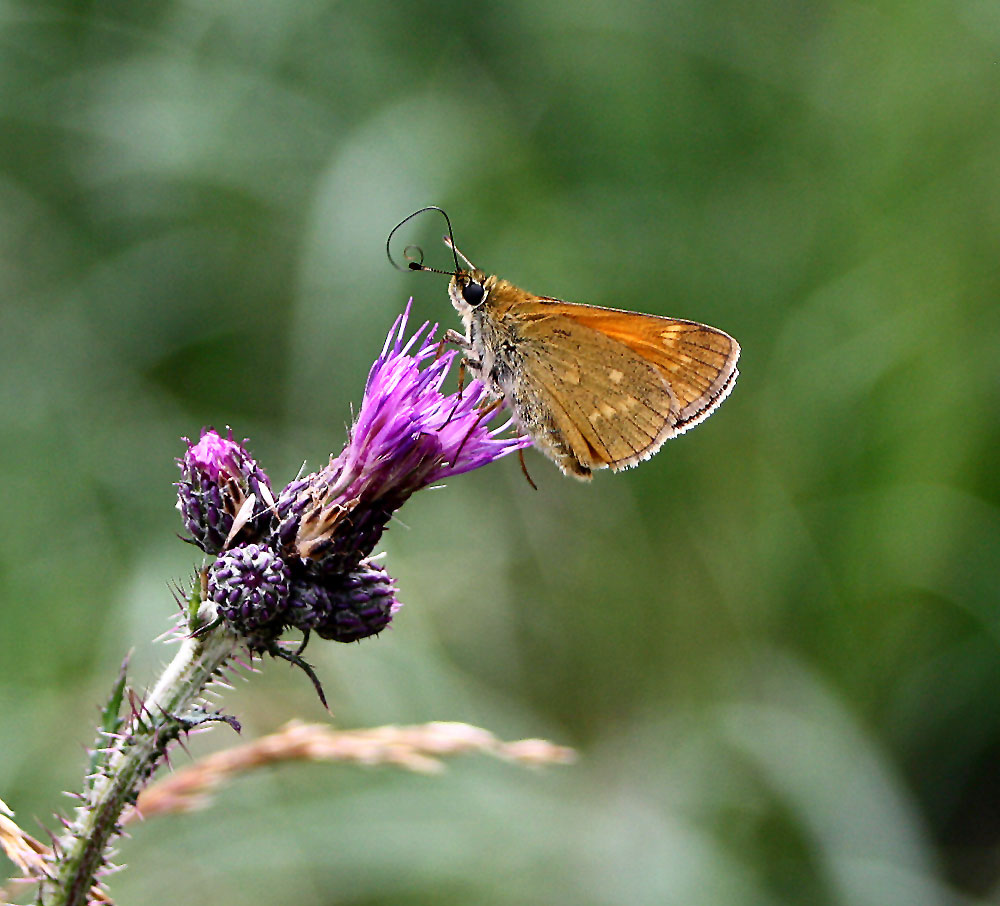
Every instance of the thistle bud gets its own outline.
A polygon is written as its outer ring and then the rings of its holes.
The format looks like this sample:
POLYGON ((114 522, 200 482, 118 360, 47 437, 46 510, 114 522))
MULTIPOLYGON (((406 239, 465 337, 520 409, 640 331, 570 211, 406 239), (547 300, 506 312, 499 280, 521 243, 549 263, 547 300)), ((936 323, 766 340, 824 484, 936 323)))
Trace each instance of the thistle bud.
POLYGON ((223 552, 208 569, 207 588, 208 596, 216 605, 219 615, 238 631, 245 634, 253 634, 270 623, 279 629, 278 620, 288 607, 291 578, 288 567, 278 554, 269 548, 259 544, 248 544, 223 552))
POLYGON ((198 444, 188 442, 188 451, 177 461, 183 475, 178 483, 178 507, 187 530, 196 544, 208 553, 215 554, 237 538, 244 541, 259 540, 268 526, 272 496, 268 477, 244 448, 233 440, 231 433, 226 439, 211 428, 203 431, 198 444))
POLYGON ((312 630, 322 638, 344 642, 352 642, 379 633, 389 624, 401 605, 395 598, 396 589, 390 576, 383 566, 369 561, 364 561, 351 572, 343 576, 326 579, 307 576, 293 580, 290 592, 289 607, 284 619, 298 628, 312 630))

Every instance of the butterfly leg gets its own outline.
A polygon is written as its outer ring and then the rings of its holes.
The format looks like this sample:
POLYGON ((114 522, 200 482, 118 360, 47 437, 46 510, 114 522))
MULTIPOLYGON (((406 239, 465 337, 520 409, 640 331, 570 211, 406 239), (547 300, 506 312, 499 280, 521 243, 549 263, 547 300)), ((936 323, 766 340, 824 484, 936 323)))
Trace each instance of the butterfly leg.
POLYGON ((471 348, 471 342, 463 335, 452 329, 447 329, 439 343, 435 356, 435 361, 440 358, 447 344, 453 344, 459 346, 466 354, 471 348))
POLYGON ((462 400, 462 392, 464 387, 464 383, 466 371, 466 361, 464 358, 460 361, 458 376, 458 387, 456 401, 452 411, 445 422, 443 427, 448 425, 455 414, 462 400))
POLYGON ((442 345, 445 343, 451 343, 461 348, 467 352, 471 349, 471 341, 464 335, 453 329, 446 330, 442 340, 442 345))
POLYGON ((478 375, 482 367, 482 363, 479 359, 472 355, 473 345, 471 340, 462 334, 452 329, 447 329, 440 344, 450 343, 456 345, 463 351, 464 361, 473 370, 474 374, 478 375))
POLYGON ((471 343, 466 337, 454 330, 448 329, 445 334, 440 344, 436 358, 439 356, 446 342, 454 343, 462 349, 464 354, 459 364, 457 396, 456 405, 445 424, 449 423, 462 399, 466 373, 470 365, 477 373, 482 364, 477 360, 470 357, 470 352, 472 348, 471 343))
POLYGON ((474 372, 478 372, 481 366, 480 361, 471 356, 472 344, 469 338, 452 329, 448 329, 444 334, 438 354, 445 343, 451 343, 459 347, 463 353, 463 358, 460 364, 458 387, 458 397, 461 398, 465 375, 467 367, 471 366, 474 372))
POLYGON ((481 409, 477 418, 458 447, 453 460, 457 461, 465 444, 472 433, 485 419, 487 419, 500 408, 504 405, 504 399, 502 397, 493 401, 481 409))
POLYGON ((518 454, 521 467, 523 473, 530 486, 537 491, 538 487, 532 479, 527 469, 523 453, 523 448, 518 450, 518 454))
POLYGON ((439 358, 443 351, 446 344, 452 344, 459 347, 467 356, 472 348, 471 342, 467 337, 453 329, 448 329, 445 332, 439 344, 435 358, 439 358))

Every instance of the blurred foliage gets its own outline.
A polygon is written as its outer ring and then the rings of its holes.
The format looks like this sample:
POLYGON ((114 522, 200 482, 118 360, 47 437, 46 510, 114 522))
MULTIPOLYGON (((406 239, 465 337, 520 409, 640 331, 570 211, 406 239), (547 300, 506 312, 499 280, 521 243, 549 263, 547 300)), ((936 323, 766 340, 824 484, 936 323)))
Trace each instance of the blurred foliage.
MULTIPOLYGON (((282 769, 231 788, 209 812, 137 826, 112 889, 119 903, 482 904, 946 904, 1000 901, 1000 628, 995 607, 1000 554, 1000 168, 1000 6, 991 0, 569 2, 554 0, 334 3, 327 0, 0 0, 0 461, 10 522, 0 554, 0 793, 25 825, 64 806, 56 791, 78 788, 97 708, 129 647, 140 688, 170 652, 149 644, 173 614, 168 582, 189 576, 196 552, 178 541, 171 486, 182 435, 232 424, 279 484, 336 450, 386 329, 412 292, 417 316, 457 327, 441 277, 396 273, 384 259, 385 235, 402 216, 429 202, 449 209, 460 246, 478 264, 538 293, 707 321, 733 333, 744 347, 739 386, 717 416, 637 470, 578 486, 532 453, 533 492, 511 459, 408 503, 383 545, 407 605, 386 637, 352 646, 311 647, 340 726, 465 719, 508 737, 543 735, 581 748, 577 766, 535 774, 474 759, 432 779, 317 765, 282 769)), ((274 662, 225 701, 252 736, 320 711, 307 681, 274 662)), ((448 265, 437 221, 407 227, 433 264, 448 265)), ((193 744, 194 754, 231 742, 219 728, 193 744)))

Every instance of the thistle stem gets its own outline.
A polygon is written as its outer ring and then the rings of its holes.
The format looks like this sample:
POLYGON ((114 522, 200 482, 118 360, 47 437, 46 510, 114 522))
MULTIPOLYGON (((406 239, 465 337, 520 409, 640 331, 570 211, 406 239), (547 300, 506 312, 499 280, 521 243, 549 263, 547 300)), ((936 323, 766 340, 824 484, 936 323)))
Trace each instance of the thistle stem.
POLYGON ((75 819, 55 844, 52 876, 42 884, 40 901, 43 906, 86 906, 97 873, 104 864, 108 844, 120 829, 119 819, 124 808, 135 801, 141 787, 153 773, 170 743, 183 732, 206 718, 198 706, 198 699, 207 684, 233 653, 237 643, 237 637, 221 624, 197 636, 186 638, 148 697, 134 705, 132 714, 111 746, 111 751, 101 771, 84 795, 84 803, 76 809, 75 819))

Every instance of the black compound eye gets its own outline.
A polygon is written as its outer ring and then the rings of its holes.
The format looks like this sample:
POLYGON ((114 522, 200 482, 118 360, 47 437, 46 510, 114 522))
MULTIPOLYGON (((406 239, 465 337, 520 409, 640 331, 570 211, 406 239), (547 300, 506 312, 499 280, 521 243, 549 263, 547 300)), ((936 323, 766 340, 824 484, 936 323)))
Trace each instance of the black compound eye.
POLYGON ((482 302, 485 295, 485 290, 482 284, 477 282, 471 281, 462 288, 462 295, 464 300, 471 306, 476 307, 482 302))

